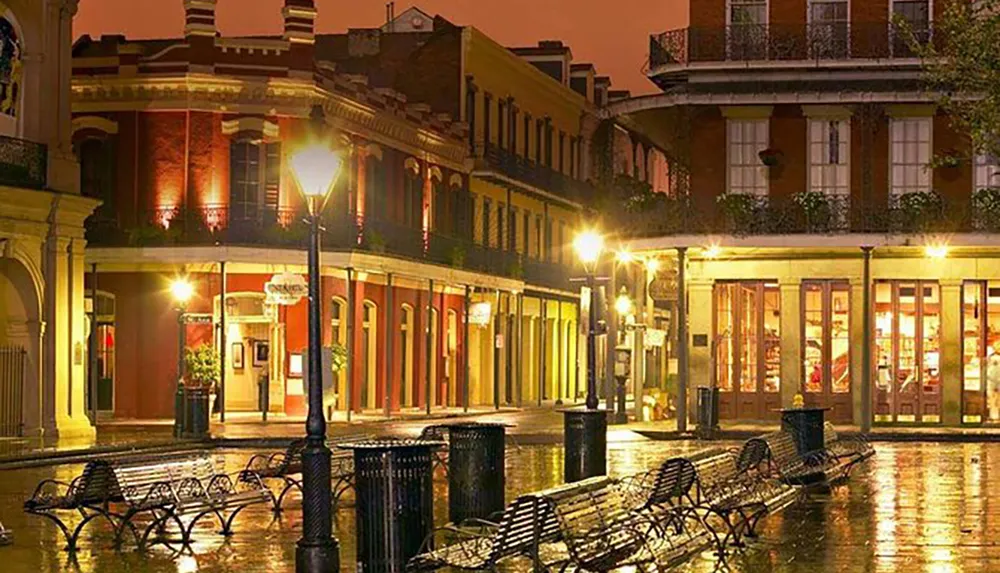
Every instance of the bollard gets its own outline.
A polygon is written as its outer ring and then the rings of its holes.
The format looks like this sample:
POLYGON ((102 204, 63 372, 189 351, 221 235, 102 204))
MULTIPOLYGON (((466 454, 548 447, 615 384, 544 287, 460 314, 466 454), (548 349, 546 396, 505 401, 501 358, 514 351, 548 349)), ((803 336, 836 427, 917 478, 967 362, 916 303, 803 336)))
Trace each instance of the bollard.
POLYGON ((460 523, 470 518, 488 519, 491 515, 505 508, 505 428, 503 424, 469 423, 449 425, 449 518, 452 523, 460 523))
POLYGON ((355 506, 357 541, 357 573, 402 573, 408 560, 420 552, 422 543, 433 530, 433 504, 432 469, 433 449, 444 444, 440 442, 416 440, 379 439, 345 445, 354 451, 356 501, 355 506))
POLYGON ((602 410, 564 410, 564 444, 565 448, 564 479, 568 483, 606 474, 607 434, 607 412, 602 410))

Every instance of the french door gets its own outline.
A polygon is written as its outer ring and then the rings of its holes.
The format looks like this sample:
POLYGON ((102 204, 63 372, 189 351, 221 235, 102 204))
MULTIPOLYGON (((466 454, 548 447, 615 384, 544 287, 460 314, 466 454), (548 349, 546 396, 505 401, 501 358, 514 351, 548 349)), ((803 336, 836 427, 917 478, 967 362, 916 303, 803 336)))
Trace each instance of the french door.
POLYGON ((1000 423, 1000 281, 967 281, 963 284, 962 297, 963 328, 962 332, 963 364, 962 421, 969 424, 990 423, 1000 423))
POLYGON ((826 417, 834 422, 849 423, 853 421, 853 409, 851 389, 850 314, 850 284, 845 281, 806 281, 802 288, 802 351, 803 355, 802 392, 806 406, 831 408, 826 417))
POLYGON ((938 423, 941 418, 940 338, 941 315, 940 287, 937 283, 924 281, 879 281, 875 283, 874 324, 874 382, 875 422, 938 423))
POLYGON ((842 59, 848 57, 848 33, 849 25, 848 0, 810 0, 809 7, 809 57, 815 59, 842 59))
POLYGON ((780 405, 780 292, 777 284, 762 281, 717 282, 714 293, 715 353, 715 385, 720 391, 720 418, 744 420, 777 419, 780 405))

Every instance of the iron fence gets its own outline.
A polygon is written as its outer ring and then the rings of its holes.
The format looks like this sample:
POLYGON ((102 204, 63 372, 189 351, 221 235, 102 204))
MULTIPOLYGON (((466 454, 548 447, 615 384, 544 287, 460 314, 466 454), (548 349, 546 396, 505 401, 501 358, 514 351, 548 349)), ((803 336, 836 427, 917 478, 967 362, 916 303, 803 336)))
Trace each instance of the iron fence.
POLYGON ((650 66, 654 68, 664 65, 730 61, 741 62, 754 61, 876 59, 913 58, 915 54, 909 42, 927 43, 932 37, 932 26, 928 24, 912 26, 906 31, 892 22, 865 23, 861 22, 831 22, 793 25, 755 24, 744 24, 722 27, 694 27, 668 31, 650 36, 650 66))
POLYGON ((33 189, 44 189, 47 184, 47 161, 48 157, 46 145, 12 137, 0 136, 0 184, 33 189))
POLYGON ((23 406, 22 399, 24 387, 24 379, 26 371, 27 353, 22 346, 0 346, 0 437, 20 437, 23 433, 23 406))

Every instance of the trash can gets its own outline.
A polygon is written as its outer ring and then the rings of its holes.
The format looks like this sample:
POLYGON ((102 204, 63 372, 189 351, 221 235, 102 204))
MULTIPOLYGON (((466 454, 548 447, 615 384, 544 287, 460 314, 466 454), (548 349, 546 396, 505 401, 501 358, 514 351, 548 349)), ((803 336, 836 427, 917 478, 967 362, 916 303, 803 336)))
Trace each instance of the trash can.
POLYGON ((570 483, 607 474, 607 422, 608 412, 604 410, 575 409, 563 411, 564 417, 564 446, 565 450, 564 479, 566 483, 570 483))
POLYGON ((699 437, 704 438, 711 438, 718 431, 719 411, 719 392, 718 388, 698 387, 697 420, 697 427, 696 431, 699 437))
POLYGON ((183 392, 183 416, 181 432, 181 437, 191 439, 202 439, 208 437, 209 423, 209 394, 208 389, 184 387, 183 392))
POLYGON ((267 417, 269 409, 269 379, 268 375, 262 373, 258 378, 258 408, 262 413, 262 417, 263 421, 267 421, 267 417))
POLYGON ((408 560, 420 552, 422 543, 433 530, 433 503, 432 462, 435 448, 443 446, 444 442, 425 440, 408 440, 384 438, 346 444, 340 447, 353 450, 355 469, 357 556, 357 573, 402 573, 408 560))
POLYGON ((460 523, 470 518, 488 519, 494 513, 502 511, 505 506, 505 425, 497 423, 464 423, 448 425, 449 431, 448 471, 449 477, 449 518, 452 523, 460 523))
POLYGON ((781 414, 781 426, 782 430, 791 434, 794 439, 798 453, 802 456, 822 450, 824 446, 824 433, 825 411, 830 408, 789 408, 780 410, 781 414))

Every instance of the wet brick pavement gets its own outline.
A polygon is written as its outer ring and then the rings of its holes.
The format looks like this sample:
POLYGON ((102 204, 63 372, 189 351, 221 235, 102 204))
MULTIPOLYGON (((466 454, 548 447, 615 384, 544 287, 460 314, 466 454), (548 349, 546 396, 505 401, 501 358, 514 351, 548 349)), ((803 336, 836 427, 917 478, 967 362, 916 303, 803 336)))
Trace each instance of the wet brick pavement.
MULTIPOLYGON (((760 539, 728 560, 729 570, 748 572, 785 571, 915 572, 920 571, 1000 571, 1000 498, 993 493, 1000 487, 1000 444, 882 443, 875 457, 855 471, 850 483, 825 494, 813 494, 807 502, 765 520, 760 539)), ((45 478, 70 479, 82 469, 77 465, 0 471, 0 519, 15 532, 15 545, 0 548, 0 573, 67 571, 94 572, 152 572, 237 571, 241 573, 294 571, 294 545, 301 532, 301 511, 292 509, 276 522, 265 508, 248 510, 237 520, 236 534, 227 540, 218 536, 207 519, 197 532, 192 554, 177 555, 160 546, 143 554, 129 548, 118 553, 109 547, 109 530, 98 527, 84 534, 75 562, 62 550, 63 540, 50 522, 23 513, 20 506, 38 481, 45 478)), ((550 486, 562 481, 562 450, 556 445, 508 446, 507 497, 550 486)), ((649 468, 668 456, 705 446, 691 441, 656 442, 639 440, 612 442, 609 447, 609 469, 617 476, 649 468)), ((342 571, 355 572, 353 507, 346 507, 337 514, 336 526, 342 545, 342 571)), ((679 569, 694 572, 716 571, 715 559, 707 552, 679 569)), ((446 514, 446 485, 441 474, 435 483, 436 517, 441 522, 446 514)), ((228 469, 240 469, 252 451, 221 451, 228 469)))

